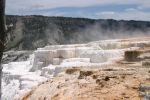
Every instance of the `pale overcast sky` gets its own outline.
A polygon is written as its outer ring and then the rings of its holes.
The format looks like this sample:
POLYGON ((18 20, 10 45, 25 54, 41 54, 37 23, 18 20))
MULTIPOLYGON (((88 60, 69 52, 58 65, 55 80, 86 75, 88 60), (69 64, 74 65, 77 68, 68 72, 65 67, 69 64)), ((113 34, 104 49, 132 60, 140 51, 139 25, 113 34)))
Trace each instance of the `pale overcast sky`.
POLYGON ((122 20, 120 19, 129 20, 141 20, 150 21, 150 0, 6 0, 6 14, 11 15, 37 15, 56 16, 76 17, 81 17, 99 19, 113 19, 122 20))

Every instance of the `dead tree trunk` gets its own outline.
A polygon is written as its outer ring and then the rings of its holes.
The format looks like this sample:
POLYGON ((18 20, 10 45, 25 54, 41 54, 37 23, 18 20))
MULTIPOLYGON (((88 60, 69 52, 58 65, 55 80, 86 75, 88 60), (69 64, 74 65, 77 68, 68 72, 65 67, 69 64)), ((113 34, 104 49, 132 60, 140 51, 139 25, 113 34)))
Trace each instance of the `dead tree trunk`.
POLYGON ((5 50, 5 44, 4 46, 5 42, 6 34, 5 21, 5 0, 0 0, 0 100, 1 100, 2 88, 2 69, 1 62, 3 54, 4 48, 5 50))

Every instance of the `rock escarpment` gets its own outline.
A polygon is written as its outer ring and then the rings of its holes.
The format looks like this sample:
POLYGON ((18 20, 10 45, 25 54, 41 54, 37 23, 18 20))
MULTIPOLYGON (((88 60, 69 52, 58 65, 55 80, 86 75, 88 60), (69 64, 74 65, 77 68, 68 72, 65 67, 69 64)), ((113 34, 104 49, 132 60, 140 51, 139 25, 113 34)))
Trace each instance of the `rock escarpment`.
POLYGON ((7 50, 11 49, 20 50, 31 50, 46 46, 47 45, 71 44, 80 43, 85 43, 93 41, 108 39, 121 38, 135 37, 140 36, 138 37, 150 35, 150 22, 140 21, 132 21, 134 20, 128 21, 120 20, 120 21, 109 19, 110 20, 97 19, 75 18, 58 17, 38 16, 16 16, 10 15, 6 17, 7 26, 8 25, 12 25, 13 23, 13 26, 8 37, 12 36, 7 46, 7 50))

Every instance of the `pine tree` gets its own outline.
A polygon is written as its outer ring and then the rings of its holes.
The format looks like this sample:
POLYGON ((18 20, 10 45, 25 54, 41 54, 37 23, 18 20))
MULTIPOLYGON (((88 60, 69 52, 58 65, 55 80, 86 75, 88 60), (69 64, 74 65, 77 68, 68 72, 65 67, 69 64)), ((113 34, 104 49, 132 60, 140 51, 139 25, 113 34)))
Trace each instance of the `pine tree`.
POLYGON ((0 0, 0 100, 1 100, 2 88, 2 64, 1 64, 3 53, 5 48, 5 44, 4 46, 5 43, 6 33, 6 29, 5 25, 6 27, 5 22, 5 0, 0 0))

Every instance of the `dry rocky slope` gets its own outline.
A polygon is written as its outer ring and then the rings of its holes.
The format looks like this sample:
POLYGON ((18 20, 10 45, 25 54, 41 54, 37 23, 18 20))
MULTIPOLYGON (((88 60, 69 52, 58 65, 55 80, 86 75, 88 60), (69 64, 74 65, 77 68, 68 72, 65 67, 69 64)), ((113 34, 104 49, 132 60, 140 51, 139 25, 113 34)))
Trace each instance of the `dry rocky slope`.
MULTIPOLYGON (((87 55, 87 52, 86 54, 86 58, 90 58, 90 60, 88 63, 87 59, 82 59, 84 63, 80 63, 73 60, 79 60, 79 58, 75 59, 72 53, 71 53, 73 57, 69 60, 67 60, 71 62, 75 61, 69 65, 64 67, 63 64, 61 66, 63 66, 63 70, 58 69, 60 73, 55 76, 55 77, 43 82, 37 86, 32 88, 30 92, 27 93, 20 97, 21 100, 142 100, 142 99, 146 100, 150 100, 150 58, 150 47, 149 49, 150 43, 149 38, 144 38, 142 39, 133 39, 115 40, 115 42, 111 41, 111 45, 106 43, 109 41, 102 41, 106 44, 104 45, 103 46, 103 50, 105 49, 110 51, 116 55, 112 56, 112 54, 108 53, 104 55, 99 55, 95 56, 94 53, 90 53, 90 49, 87 55), (113 50, 117 50, 118 48, 122 50, 121 55, 123 51, 123 56, 121 57, 117 55, 113 50), (102 63, 106 61, 100 59, 104 59, 106 55, 109 57, 113 58, 113 61, 111 58, 110 62, 104 63, 102 63), (92 60, 95 59, 97 60, 92 60)), ((40 62, 44 60, 39 59, 41 56, 38 55, 40 53, 38 53, 36 59, 34 63, 37 65, 31 70, 36 70, 35 68, 39 68, 43 67, 43 62, 42 65, 37 62, 40 62)), ((99 42, 95 42, 91 45, 95 47, 99 45, 100 46, 102 50, 102 44, 101 47, 99 42), (95 43, 96 45, 93 44, 95 43)), ((44 64, 46 67, 49 60, 49 62, 53 59, 44 61, 44 64)), ((57 67, 60 68, 60 65, 58 63, 60 60, 57 57, 57 67)), ((43 49, 39 49, 39 52, 42 52, 43 49)), ((60 56, 61 61, 64 56, 60 56)), ((84 53, 80 54, 78 55, 84 55, 84 53)), ((91 44, 85 44, 87 45, 85 46, 89 45, 91 44)), ((79 57, 82 58, 83 56, 79 57)), ((54 62, 54 57, 53 60, 54 62)))

